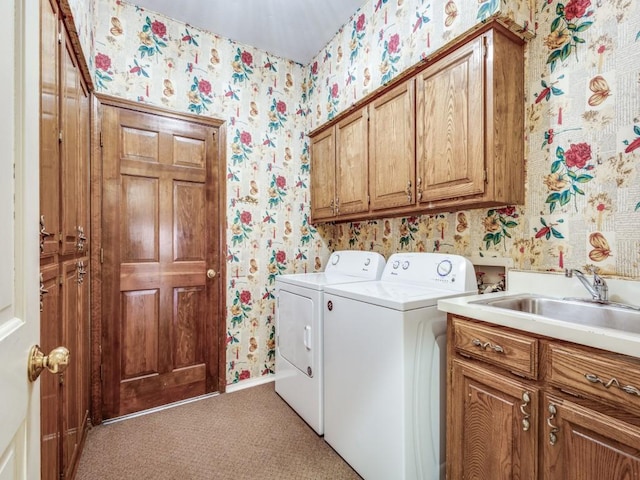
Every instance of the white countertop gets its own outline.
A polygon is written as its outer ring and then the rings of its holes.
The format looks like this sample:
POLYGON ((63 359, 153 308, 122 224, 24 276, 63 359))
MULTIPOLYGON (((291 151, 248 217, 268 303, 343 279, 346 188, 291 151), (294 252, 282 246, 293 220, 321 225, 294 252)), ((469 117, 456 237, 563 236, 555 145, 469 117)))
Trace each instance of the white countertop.
MULTIPOLYGON (((588 293, 576 278, 568 278, 561 274, 553 274, 510 271, 508 275, 508 291, 488 294, 449 298, 438 301, 438 309, 442 311, 545 336, 640 358, 640 334, 624 332, 612 329, 584 325, 557 320, 529 313, 508 310, 470 302, 504 297, 518 293, 529 293, 560 298, 567 297, 581 297, 588 298, 588 293)), ((640 301, 640 282, 629 280, 613 280, 607 280, 611 301, 636 304, 640 301)))

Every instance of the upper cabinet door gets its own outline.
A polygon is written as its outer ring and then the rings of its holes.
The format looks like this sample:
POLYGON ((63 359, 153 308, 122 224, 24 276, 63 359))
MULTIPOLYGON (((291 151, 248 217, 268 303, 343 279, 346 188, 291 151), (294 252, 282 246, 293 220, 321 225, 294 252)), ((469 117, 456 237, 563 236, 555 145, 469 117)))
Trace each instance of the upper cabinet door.
POLYGON ((369 105, 370 124, 369 137, 369 186, 372 211, 415 204, 416 183, 415 178, 415 113, 414 80, 410 79, 381 96, 369 105))
POLYGON ((484 137, 485 125, 484 112, 483 37, 478 37, 435 63, 419 74, 416 81, 417 95, 417 148, 418 182, 422 184, 418 191, 419 202, 427 202, 484 193, 485 158, 484 151, 484 137))
POLYGON ((334 128, 333 126, 311 140, 311 218, 313 222, 333 218, 335 214, 335 141, 334 128))
POLYGON ((361 108, 338 123, 336 129, 336 215, 344 215, 368 211, 368 116, 366 108, 361 108))

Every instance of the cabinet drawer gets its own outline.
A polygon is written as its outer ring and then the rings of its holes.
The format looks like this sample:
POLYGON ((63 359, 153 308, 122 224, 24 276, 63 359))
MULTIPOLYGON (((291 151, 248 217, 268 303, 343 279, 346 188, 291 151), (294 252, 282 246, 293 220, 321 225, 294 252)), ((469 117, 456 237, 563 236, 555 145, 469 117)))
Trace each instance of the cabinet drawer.
POLYGON ((585 394, 589 396, 607 400, 616 404, 632 408, 636 411, 640 411, 640 362, 632 359, 613 358, 604 354, 598 355, 574 348, 551 344, 549 348, 551 364, 550 373, 550 382, 556 386, 578 394, 585 394))
POLYGON ((458 352, 504 368, 514 373, 536 379, 538 374, 538 339, 529 336, 505 331, 494 327, 482 325, 457 318, 453 318, 454 334, 454 348, 458 352))

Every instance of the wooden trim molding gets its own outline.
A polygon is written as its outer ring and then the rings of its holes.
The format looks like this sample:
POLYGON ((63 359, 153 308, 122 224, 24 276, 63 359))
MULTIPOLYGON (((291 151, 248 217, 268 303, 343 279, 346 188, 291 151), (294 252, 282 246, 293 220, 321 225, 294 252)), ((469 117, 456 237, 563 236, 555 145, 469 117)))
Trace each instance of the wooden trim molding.
POLYGON ((70 38, 73 50, 75 54, 84 80, 87 85, 90 92, 94 92, 95 88, 93 82, 92 76, 88 67, 87 62, 81 44, 71 9, 68 0, 57 0, 62 16, 63 22, 70 38))

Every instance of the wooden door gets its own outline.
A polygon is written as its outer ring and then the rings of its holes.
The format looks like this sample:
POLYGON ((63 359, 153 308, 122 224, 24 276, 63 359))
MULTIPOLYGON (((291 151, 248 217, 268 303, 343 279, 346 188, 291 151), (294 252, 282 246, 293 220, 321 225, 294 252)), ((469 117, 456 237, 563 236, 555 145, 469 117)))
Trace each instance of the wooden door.
POLYGON ((438 61, 420 73, 416 78, 417 100, 417 155, 418 175, 422 185, 420 199, 421 203, 444 199, 482 194, 484 190, 485 157, 484 152, 484 78, 483 37, 479 37, 438 61))
POLYGON ((448 418, 447 478, 454 480, 483 478, 495 480, 528 479, 533 480, 537 478, 537 415, 539 394, 535 387, 458 360, 454 360, 448 418))
POLYGON ((336 215, 345 215, 368 211, 368 112, 367 108, 362 108, 336 124, 336 215))
POLYGON ((217 390, 219 381, 220 305, 223 300, 220 290, 221 274, 209 280, 207 270, 220 271, 221 254, 218 193, 222 178, 218 178, 218 128, 194 121, 104 104, 102 108, 103 170, 102 245, 104 263, 102 267, 103 393, 103 417, 111 418, 200 395, 217 390))
POLYGON ((415 121, 414 80, 410 79, 373 101, 369 106, 370 127, 369 142, 369 167, 370 171, 369 186, 371 209, 378 210, 415 204, 416 181, 415 168, 416 159, 415 152, 415 121))
POLYGON ((542 459, 543 480, 565 480, 569 479, 590 480, 615 479, 640 479, 640 422, 637 417, 626 415, 634 424, 624 422, 605 414, 552 395, 546 395, 543 404, 544 417, 542 437, 543 452, 542 459))
POLYGON ((0 76, 0 104, 2 108, 0 119, 0 223, 3 229, 0 239, 0 417, 0 479, 34 479, 40 477, 40 382, 30 383, 27 374, 30 347, 38 342, 40 322, 38 290, 38 241, 39 197, 37 189, 39 146, 38 129, 39 101, 39 4, 32 0, 2 0, 0 4, 0 58, 4 59, 4 71, 0 76))
POLYGON ((311 217, 313 222, 333 218, 335 214, 336 180, 335 159, 335 128, 331 127, 315 137, 311 139, 311 217))

